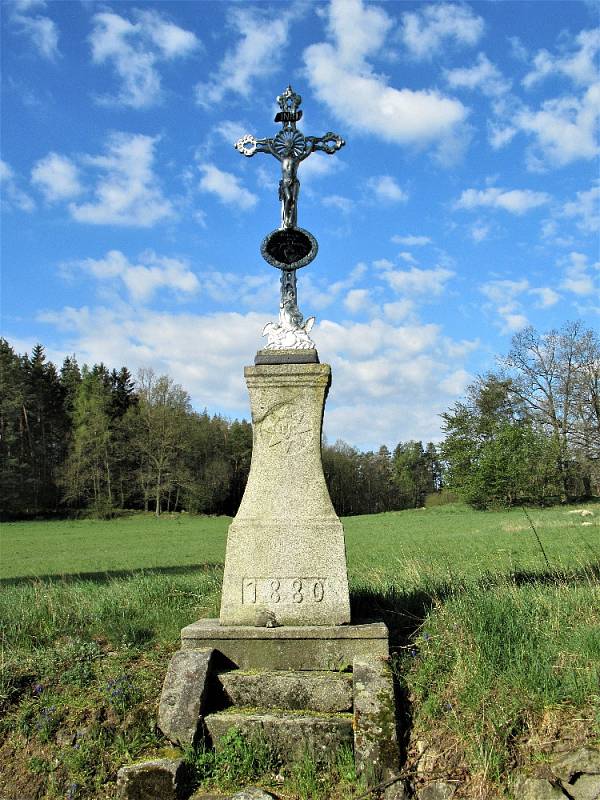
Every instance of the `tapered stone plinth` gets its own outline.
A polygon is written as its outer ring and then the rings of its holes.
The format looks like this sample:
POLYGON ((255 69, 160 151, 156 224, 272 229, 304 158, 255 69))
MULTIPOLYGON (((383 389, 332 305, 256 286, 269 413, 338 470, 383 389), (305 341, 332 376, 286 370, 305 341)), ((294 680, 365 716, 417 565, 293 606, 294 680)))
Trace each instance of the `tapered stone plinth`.
POLYGON ((220 616, 220 625, 338 625, 350 622, 350 611, 343 527, 333 508, 324 478, 321 457, 321 431, 325 399, 331 377, 330 365, 307 363, 262 365, 244 368, 249 391, 253 425, 253 453, 248 483, 238 512, 229 528, 220 616))

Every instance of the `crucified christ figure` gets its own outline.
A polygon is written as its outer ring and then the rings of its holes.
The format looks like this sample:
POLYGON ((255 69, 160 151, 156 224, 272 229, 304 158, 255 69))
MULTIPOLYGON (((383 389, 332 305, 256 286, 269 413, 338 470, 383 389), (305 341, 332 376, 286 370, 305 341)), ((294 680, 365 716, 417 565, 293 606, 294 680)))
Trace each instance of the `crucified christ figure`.
POLYGON ((282 204, 281 215, 281 229, 297 228, 297 208, 300 185, 297 175, 299 164, 313 152, 318 151, 333 154, 346 143, 339 135, 329 132, 321 137, 305 136, 296 128, 296 124, 302 116, 302 111, 297 109, 301 103, 301 96, 296 94, 289 85, 284 93, 277 98, 281 111, 275 116, 275 122, 282 122, 282 129, 272 138, 257 139, 248 133, 235 143, 235 148, 245 156, 250 157, 257 153, 270 153, 281 163, 281 179, 279 183, 279 198, 282 204))

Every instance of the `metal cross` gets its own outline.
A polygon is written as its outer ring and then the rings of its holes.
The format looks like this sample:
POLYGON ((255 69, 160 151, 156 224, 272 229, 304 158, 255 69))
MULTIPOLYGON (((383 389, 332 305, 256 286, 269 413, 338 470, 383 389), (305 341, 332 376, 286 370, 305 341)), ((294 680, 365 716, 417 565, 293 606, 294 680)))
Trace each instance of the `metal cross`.
POLYGON ((300 184, 297 175, 298 165, 312 153, 316 151, 321 151, 331 155, 345 145, 345 141, 337 134, 330 132, 321 137, 305 136, 296 128, 296 124, 301 118, 303 112, 298 109, 303 99, 289 86, 277 99, 280 109, 275 118, 275 122, 281 122, 283 128, 272 138, 257 139, 249 133, 239 139, 234 146, 239 152, 248 157, 252 157, 256 153, 268 153, 274 156, 281 164, 282 177, 279 183, 279 198, 282 202, 281 219, 281 229, 297 228, 297 207, 300 184))

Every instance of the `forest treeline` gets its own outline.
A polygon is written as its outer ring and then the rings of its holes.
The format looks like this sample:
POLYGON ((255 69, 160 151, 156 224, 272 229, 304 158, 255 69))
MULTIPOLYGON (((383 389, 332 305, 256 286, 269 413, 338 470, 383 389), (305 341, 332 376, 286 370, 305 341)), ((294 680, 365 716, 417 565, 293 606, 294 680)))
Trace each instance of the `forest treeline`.
MULTIPOLYGON (((36 345, 30 354, 17 354, 6 340, 0 338, 0 511, 4 519, 62 513, 86 513, 105 517, 126 509, 235 515, 248 477, 252 448, 251 424, 193 410, 188 392, 169 377, 143 368, 134 379, 126 366, 113 370, 101 364, 79 366, 75 356, 66 357, 60 369, 47 359, 42 345, 36 345)), ((442 414, 445 437, 442 443, 401 442, 391 451, 384 445, 375 452, 363 452, 341 441, 323 445, 323 467, 334 506, 341 516, 417 507, 446 487, 476 507, 563 501, 600 495, 600 344, 597 334, 576 321, 544 335, 529 327, 515 336, 508 355, 500 360, 498 370, 480 377, 467 389, 466 398, 442 414)))

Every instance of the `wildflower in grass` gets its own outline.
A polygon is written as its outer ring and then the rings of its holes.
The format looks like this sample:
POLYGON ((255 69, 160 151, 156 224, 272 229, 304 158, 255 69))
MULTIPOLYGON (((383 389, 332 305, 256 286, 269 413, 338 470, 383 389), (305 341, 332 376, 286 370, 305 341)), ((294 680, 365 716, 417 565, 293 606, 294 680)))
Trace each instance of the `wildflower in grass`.
POLYGON ((119 713, 123 713, 140 699, 140 692, 128 676, 124 674, 116 678, 110 680, 105 684, 104 693, 110 706, 119 713))
POLYGON ((425 632, 422 635, 422 637, 424 641, 428 641, 430 638, 430 637, 429 633, 425 632))
POLYGON ((410 649, 410 654, 413 658, 417 656, 418 654, 418 650, 414 647, 410 649))
POLYGON ((78 795, 79 787, 78 783, 75 782, 70 784, 66 794, 66 800, 74 800, 78 795))
POLYGON ((39 697, 43 691, 44 687, 40 684, 39 683, 34 686, 34 687, 32 691, 33 695, 37 697, 39 697))

